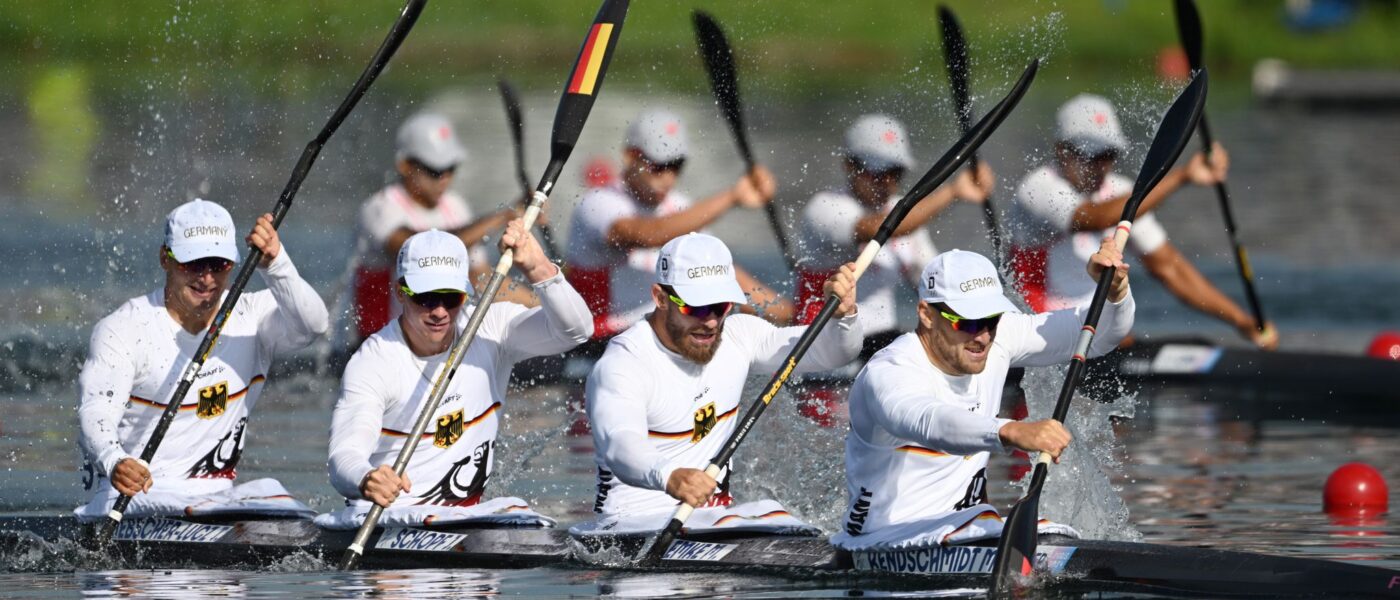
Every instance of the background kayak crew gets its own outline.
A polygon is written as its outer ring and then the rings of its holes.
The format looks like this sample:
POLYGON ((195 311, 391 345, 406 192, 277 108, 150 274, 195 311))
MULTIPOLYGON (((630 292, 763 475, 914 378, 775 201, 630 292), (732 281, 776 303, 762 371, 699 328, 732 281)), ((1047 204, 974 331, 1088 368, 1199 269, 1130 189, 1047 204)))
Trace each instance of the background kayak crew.
MULTIPOLYGON (((541 305, 531 308, 508 302, 492 303, 475 340, 470 344, 434 418, 430 440, 422 439, 402 478, 391 467, 447 358, 449 349, 475 308, 465 308, 473 289, 469 281, 468 252, 458 236, 434 230, 413 235, 401 248, 395 294, 403 307, 402 315, 366 340, 347 364, 331 425, 329 468, 332 485, 349 500, 347 509, 317 519, 323 526, 357 528, 372 502, 389 507, 380 523, 420 523, 429 515, 436 521, 477 515, 468 509, 484 502, 483 491, 492 471, 494 448, 509 375, 515 363, 526 358, 565 352, 591 337, 592 318, 583 300, 517 219, 510 222, 500 241, 500 248, 513 250, 514 265, 541 298, 541 305), (396 514, 395 509, 421 506, 429 513, 411 509, 396 514)), ((522 499, 496 499, 505 506, 526 506, 522 499)))
MULTIPOLYGON (((398 314, 400 308, 394 301, 392 278, 394 261, 402 244, 412 235, 433 228, 457 234, 471 249, 473 277, 479 277, 489 271, 485 249, 478 246, 485 236, 504 227, 505 223, 516 215, 516 210, 506 208, 476 220, 466 199, 451 188, 457 170, 467 158, 466 150, 459 141, 450 120, 439 114, 421 113, 407 119, 397 131, 395 168, 398 180, 371 196, 361 207, 357 229, 354 310, 359 340, 377 331, 398 314)), ((504 285, 499 300, 533 304, 528 292, 504 285)))
MULTIPOLYGON (((212 504, 252 501, 288 493, 274 481, 250 482, 257 492, 242 498, 233 484, 246 437, 248 418, 261 393, 273 356, 305 347, 328 329, 327 309, 317 292, 301 278, 272 224, 271 214, 260 216, 246 241, 264 253, 258 270, 269 289, 241 295, 218 341, 195 381, 150 466, 135 457, 153 431, 185 367, 190 362, 225 295, 233 267, 240 258, 234 224, 228 212, 216 203, 195 199, 169 212, 158 260, 166 277, 163 287, 128 301, 94 327, 87 358, 79 377, 80 445, 85 458, 84 484, 93 494, 88 504, 75 511, 81 519, 104 518, 119 494, 135 495, 126 514, 184 514, 185 507, 202 499, 216 498, 212 504)), ((298 501, 281 503, 293 509, 311 512, 298 501)))
MULTIPOLYGON (((1084 320, 1081 307, 1039 314, 1021 314, 1004 295, 998 272, 989 259, 974 253, 953 249, 938 256, 923 270, 919 293, 917 327, 874 355, 857 377, 850 391, 851 427, 846 439, 847 517, 833 543, 849 550, 889 544, 933 545, 991 537, 1000 533, 1000 520, 986 495, 986 468, 990 453, 1016 449, 1060 455, 1072 438, 1061 422, 1050 419, 1026 423, 997 417, 1009 367, 1056 365, 1069 360, 1084 320)), ((1088 351, 1093 356, 1110 352, 1132 327, 1135 307, 1121 255, 1108 238, 1087 264, 1094 278, 1108 265, 1117 269, 1097 335, 1088 351)))
MULTIPOLYGON (((596 337, 608 337, 628 328, 653 309, 648 292, 659 248, 673 238, 705 228, 734 207, 761 208, 772 200, 777 188, 771 173, 761 165, 738 179, 731 187, 695 203, 675 188, 688 154, 688 135, 680 117, 666 110, 647 110, 629 124, 625 136, 620 177, 612 185, 589 189, 574 209, 567 254, 568 276, 594 311, 596 337)), ((738 266, 734 272, 743 290, 768 318, 780 323, 792 320, 792 305, 738 266)))
MULTIPOLYGON (((653 313, 612 339, 586 382, 586 406, 594 437, 599 488, 594 508, 605 520, 638 517, 657 520, 652 530, 662 527, 679 500, 698 507, 730 505, 727 468, 718 482, 702 471, 733 430, 744 384, 751 370, 775 371, 806 328, 800 326, 778 327, 754 316, 733 313, 734 306, 745 301, 728 248, 718 239, 705 234, 688 234, 668 242, 661 250, 649 288, 653 313)), ((825 283, 826 293, 842 298, 835 325, 823 330, 795 371, 806 372, 838 368, 857 356, 862 332, 856 309, 853 265, 845 265, 825 283)))
MULTIPOLYGON (((815 318, 823 302, 822 287, 826 279, 849 257, 857 253, 873 236, 898 198, 897 193, 904 174, 914 165, 906 130, 897 120, 882 114, 870 114, 861 117, 846 131, 841 151, 847 184, 846 189, 817 193, 802 211, 802 232, 807 253, 798 263, 797 299, 800 322, 807 323, 815 318)), ((899 335, 895 306, 902 279, 912 283, 919 270, 938 253, 925 225, 958 199, 973 203, 983 203, 993 186, 993 175, 986 163, 981 163, 976 178, 968 171, 960 171, 950 184, 939 187, 905 217, 863 276, 859 299, 867 339, 861 356, 867 357, 899 335)))
MULTIPOLYGON (((1080 267, 1095 250, 1099 238, 1118 223, 1133 182, 1113 169, 1129 145, 1112 105, 1102 97, 1083 94, 1062 105, 1057 114, 1058 137, 1053 160, 1028 174, 1017 188, 1008 231, 1012 243, 1011 264, 1024 299, 1035 310, 1041 311, 1088 304, 1095 286, 1080 267)), ((1213 285, 1168 239, 1167 232, 1151 211, 1184 185, 1213 186, 1227 176, 1229 158, 1224 149, 1216 144, 1209 164, 1204 153, 1193 154, 1186 166, 1171 170, 1141 203, 1130 240, 1131 247, 1138 253, 1149 274, 1161 281, 1169 292, 1189 306, 1225 322, 1262 349, 1275 349, 1279 343, 1276 331, 1270 324, 1261 335, 1252 316, 1213 285)))

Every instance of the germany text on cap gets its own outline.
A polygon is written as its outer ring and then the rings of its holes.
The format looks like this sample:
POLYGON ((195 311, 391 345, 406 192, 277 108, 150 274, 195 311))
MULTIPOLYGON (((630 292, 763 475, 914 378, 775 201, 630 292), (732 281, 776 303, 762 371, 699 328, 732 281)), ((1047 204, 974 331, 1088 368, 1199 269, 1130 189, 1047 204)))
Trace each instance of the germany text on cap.
POLYGON ((1004 295, 998 272, 989 259, 976 253, 954 249, 937 255, 923 270, 919 287, 920 300, 929 303, 944 303, 959 316, 974 319, 978 319, 1018 310, 1004 295))
POLYGON ((400 249, 398 257, 398 272, 412 292, 421 293, 443 290, 453 290, 474 293, 470 283, 469 260, 466 247, 458 236, 434 229, 415 234, 409 238, 400 249))
POLYGON ((657 282, 672 287, 683 301, 691 305, 705 305, 723 302, 743 303, 747 300, 736 278, 731 252, 722 241, 710 235, 701 233, 691 233, 673 239, 663 246, 659 254, 656 267, 657 282))
POLYGON ((165 232, 165 243, 177 261, 182 263, 209 257, 217 257, 237 262, 239 258, 238 243, 232 218, 224 208, 213 202, 196 199, 176 208, 167 216, 165 232))

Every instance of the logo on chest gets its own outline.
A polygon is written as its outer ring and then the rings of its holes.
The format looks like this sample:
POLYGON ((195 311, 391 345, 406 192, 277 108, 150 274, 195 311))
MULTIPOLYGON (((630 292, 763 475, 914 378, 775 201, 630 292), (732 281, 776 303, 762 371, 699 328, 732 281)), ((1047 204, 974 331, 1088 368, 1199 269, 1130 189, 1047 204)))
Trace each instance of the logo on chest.
POLYGON ((464 416, 462 408, 450 413, 438 417, 434 437, 434 446, 441 448, 448 448, 462 437, 464 426, 464 416))
POLYGON ((196 415, 202 419, 214 419, 225 413, 228 399, 228 381, 222 381, 213 385, 201 388, 199 392, 199 400, 196 410, 196 415))
POLYGON ((694 414, 694 424, 692 438, 692 443, 697 443, 704 439, 713 429, 717 422, 717 418, 715 404, 712 402, 696 410, 694 414))

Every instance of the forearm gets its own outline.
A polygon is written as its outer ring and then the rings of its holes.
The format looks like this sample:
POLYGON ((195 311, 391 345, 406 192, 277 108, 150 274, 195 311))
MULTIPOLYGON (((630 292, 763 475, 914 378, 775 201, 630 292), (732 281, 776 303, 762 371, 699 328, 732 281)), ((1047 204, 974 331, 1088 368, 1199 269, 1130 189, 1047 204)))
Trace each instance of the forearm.
POLYGON ((776 324, 787 324, 792 322, 795 316, 795 307, 793 303, 755 278, 744 269, 736 267, 735 274, 742 290, 748 295, 753 312, 776 324))
MULTIPOLYGON (((919 200, 891 234, 891 239, 907 235, 928 223, 957 199, 950 187, 944 186, 936 189, 923 199, 919 200)), ((863 244, 873 239, 886 218, 886 214, 877 211, 864 217, 856 224, 855 237, 857 244, 863 244)))
POLYGON ((1003 452, 999 431, 1008 420, 972 413, 962 408, 935 402, 926 397, 917 399, 911 396, 901 400, 885 401, 877 408, 879 423, 895 437, 912 441, 924 447, 954 455, 966 455, 984 451, 991 452, 1003 452))
POLYGON ((652 446, 643 434, 631 431, 622 431, 601 437, 602 456, 608 468, 618 479, 631 486, 660 491, 665 491, 667 482, 672 472, 681 465, 672 465, 669 460, 652 446))
POLYGON ((735 204, 737 197, 730 191, 726 190, 679 212, 659 217, 622 219, 613 224, 608 233, 609 244, 625 249, 659 247, 674 238, 704 228, 716 220, 735 204))
POLYGON ((486 236, 494 231, 502 229, 516 214, 514 210, 507 208, 491 213, 452 231, 456 235, 461 239, 466 246, 470 247, 483 242, 486 236))
MULTIPOLYGON (((803 359, 794 369, 795 373, 819 372, 839 368, 848 364, 858 356, 861 349, 864 332, 858 314, 843 318, 834 318, 828 322, 809 347, 803 359)), ((786 367, 783 363, 809 326, 793 326, 774 329, 769 338, 760 348, 756 362, 764 369, 773 370, 786 367)))
POLYGON ((588 340, 593 334, 593 317, 581 295, 568 283, 559 272, 553 277, 533 285, 534 292, 540 299, 540 309, 522 314, 509 328, 507 343, 512 350, 523 356, 538 356, 564 352, 588 340))
POLYGON ((369 462, 372 454, 379 444, 384 411, 383 404, 375 399, 372 393, 356 389, 360 386, 352 381, 351 386, 343 389, 333 411, 329 444, 328 472, 333 487, 346 498, 361 499, 360 485, 366 475, 377 466, 369 462))
POLYGON ((1253 319, 1240 307, 1203 276, 1192 264, 1182 259, 1176 261, 1162 276, 1163 282, 1171 294, 1188 306, 1204 314, 1221 320, 1238 329, 1246 329, 1254 326, 1253 319))
MULTIPOLYGON (((1123 212, 1130 195, 1117 198, 1107 202, 1084 202, 1077 208, 1072 221, 1072 230, 1077 231, 1099 231, 1115 227, 1122 219, 1123 212)), ((1134 217, 1151 212, 1167 198, 1178 190, 1186 181, 1185 169, 1172 169, 1163 178, 1141 202, 1134 217)))
POLYGON ((129 398, 129 392, 117 399, 115 392, 112 396, 107 396, 106 391, 97 391, 82 383, 80 378, 80 395, 81 401, 78 411, 80 426, 80 445, 84 453, 103 476, 109 476, 117 463, 130 456, 122 446, 118 433, 118 429, 125 403, 129 398))
POLYGON ((1127 294, 1122 300, 1116 303, 1109 301, 1105 302, 1097 331, 1090 346, 1089 357, 1096 357, 1105 355, 1117 348, 1118 344, 1131 332, 1135 317, 1135 301, 1130 286, 1127 294))

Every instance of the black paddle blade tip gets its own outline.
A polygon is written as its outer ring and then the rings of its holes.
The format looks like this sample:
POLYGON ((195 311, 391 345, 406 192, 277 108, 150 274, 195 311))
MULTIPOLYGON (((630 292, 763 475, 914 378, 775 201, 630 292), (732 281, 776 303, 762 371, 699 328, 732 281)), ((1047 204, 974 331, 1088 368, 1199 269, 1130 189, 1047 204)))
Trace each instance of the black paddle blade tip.
POLYGON ((1004 524, 1003 532, 998 543, 997 554, 992 575, 989 597, 1000 597, 1016 590, 1033 571, 1038 538, 1038 514, 1039 494, 1037 489, 1033 495, 1028 495, 1013 506, 1004 524))

